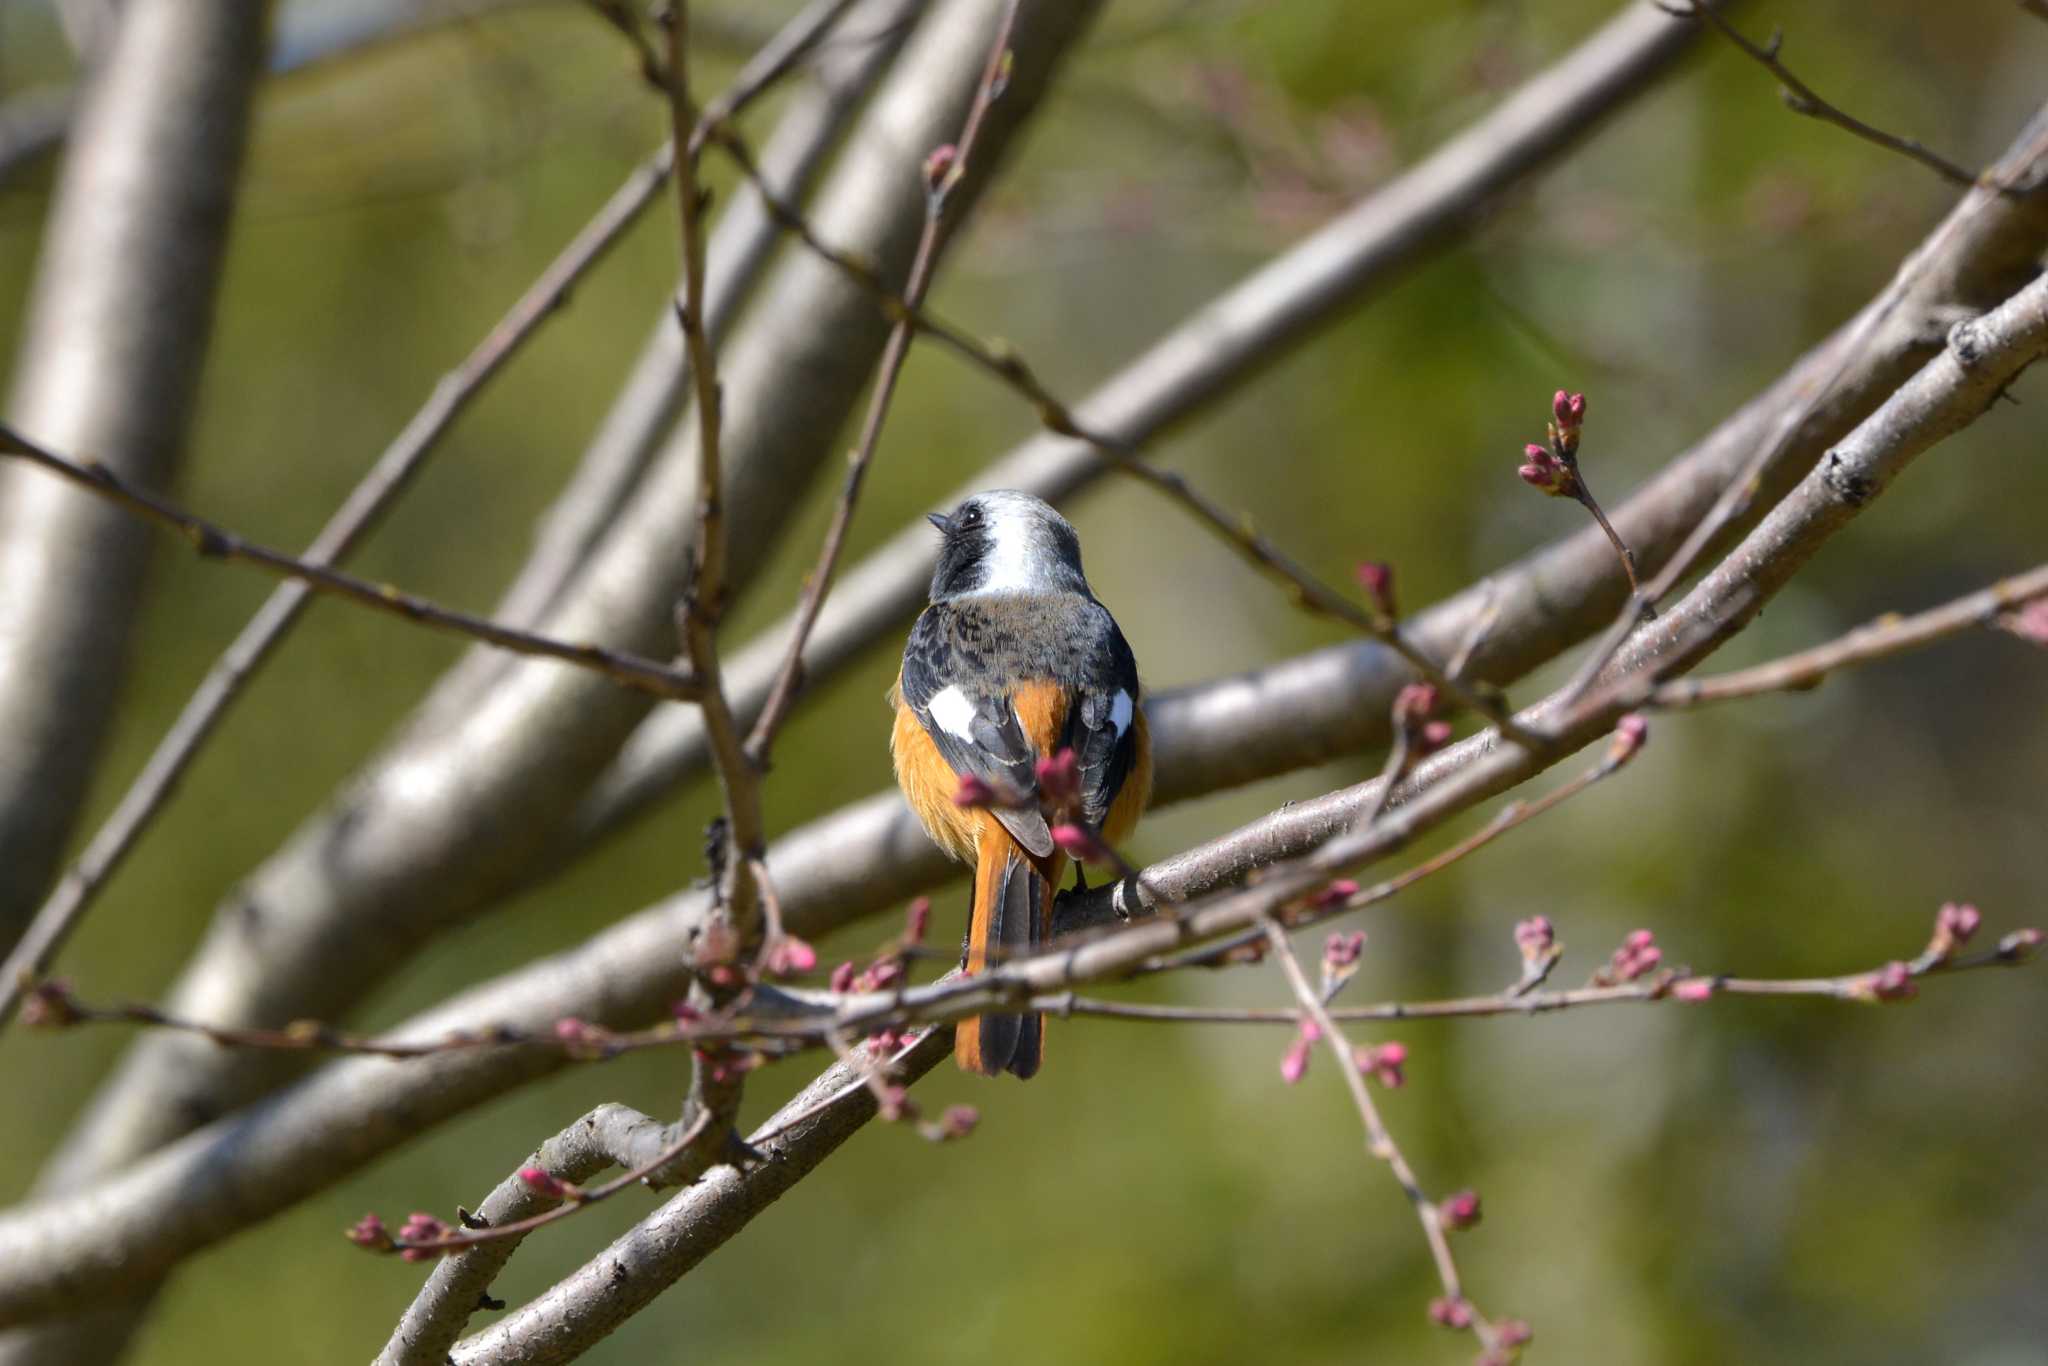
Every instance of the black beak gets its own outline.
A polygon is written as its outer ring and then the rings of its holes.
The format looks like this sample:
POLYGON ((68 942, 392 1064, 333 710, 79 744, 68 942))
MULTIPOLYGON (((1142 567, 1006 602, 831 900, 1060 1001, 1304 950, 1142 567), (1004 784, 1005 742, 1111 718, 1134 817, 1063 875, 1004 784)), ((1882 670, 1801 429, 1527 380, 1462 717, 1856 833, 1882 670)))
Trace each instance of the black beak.
POLYGON ((943 535, 950 535, 952 528, 952 519, 944 513, 933 512, 928 515, 928 521, 943 535))

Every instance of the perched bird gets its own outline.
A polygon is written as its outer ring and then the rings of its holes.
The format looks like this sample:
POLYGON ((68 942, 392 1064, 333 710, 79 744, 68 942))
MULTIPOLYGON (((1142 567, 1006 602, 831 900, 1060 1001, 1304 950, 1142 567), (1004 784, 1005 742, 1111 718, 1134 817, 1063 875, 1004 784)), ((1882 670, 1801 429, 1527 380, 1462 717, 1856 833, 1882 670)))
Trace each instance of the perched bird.
MULTIPOLYGON (((1068 862, 1051 831, 1062 824, 1076 824, 1114 843, 1129 833, 1144 805, 1152 782, 1149 743, 1134 655, 1109 611, 1096 600, 1083 574, 1078 537, 1070 524, 1046 502, 1020 491, 996 490, 970 496, 953 512, 929 517, 944 539, 926 608, 912 629, 891 700, 896 710, 891 749, 899 786, 930 837, 951 856, 976 863, 965 970, 973 974, 994 961, 1027 955, 1050 938, 1052 904, 1068 862), (958 802, 963 779, 974 779, 989 796, 977 805, 958 802), (1054 764, 1040 765, 1070 749, 1072 769, 1054 764)), ((959 1024, 954 1055, 961 1067, 989 1075, 1034 1076, 1043 1058, 1043 1016, 1035 1014, 988 1014, 959 1024)))

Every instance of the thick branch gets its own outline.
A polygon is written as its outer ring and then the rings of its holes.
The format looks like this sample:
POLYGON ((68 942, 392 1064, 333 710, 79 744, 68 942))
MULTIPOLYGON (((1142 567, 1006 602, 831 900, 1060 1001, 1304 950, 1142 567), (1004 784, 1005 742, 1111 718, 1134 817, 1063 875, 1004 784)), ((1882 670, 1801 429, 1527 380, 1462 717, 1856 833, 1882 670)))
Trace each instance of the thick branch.
MULTIPOLYGON (((186 4, 183 0, 131 0, 110 46, 96 64, 47 225, 16 377, 5 411, 10 423, 43 443, 89 454, 124 479, 155 488, 169 482, 185 432, 207 340, 254 87, 264 47, 266 6, 186 4)), ((0 944, 12 946, 48 887, 97 758, 119 681, 148 546, 148 534, 114 510, 23 466, 0 471, 0 689, 0 944)))

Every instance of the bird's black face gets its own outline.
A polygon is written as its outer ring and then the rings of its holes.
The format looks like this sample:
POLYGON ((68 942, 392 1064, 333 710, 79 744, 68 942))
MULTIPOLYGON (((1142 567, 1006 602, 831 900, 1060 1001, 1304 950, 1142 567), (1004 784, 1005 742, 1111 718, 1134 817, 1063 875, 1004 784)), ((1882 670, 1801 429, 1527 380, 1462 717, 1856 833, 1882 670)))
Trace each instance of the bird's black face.
POLYGON ((929 519, 944 538, 929 594, 933 602, 977 593, 1090 591, 1082 572, 1078 538, 1070 524, 1042 500, 1019 491, 999 490, 970 496, 952 514, 931 514, 929 519))

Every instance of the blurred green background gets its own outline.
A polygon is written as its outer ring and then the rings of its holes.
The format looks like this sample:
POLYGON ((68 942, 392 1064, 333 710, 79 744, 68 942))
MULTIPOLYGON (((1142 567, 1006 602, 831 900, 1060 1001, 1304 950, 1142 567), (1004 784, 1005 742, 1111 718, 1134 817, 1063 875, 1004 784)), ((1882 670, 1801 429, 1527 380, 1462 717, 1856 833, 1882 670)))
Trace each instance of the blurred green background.
MULTIPOLYGON (((2048 1003, 2038 971, 1937 981, 1904 1008, 1743 1001, 1400 1028, 1412 1079, 1385 1110, 1429 1188, 1477 1187, 1487 1220, 1458 1245, 1477 1302, 1533 1321, 1542 1362, 2048 1362, 2048 1189, 2040 1182, 2048 1003)), ((1873 293, 1955 196, 1922 169, 1784 110, 1761 70, 1715 42, 1479 231, 1157 450, 1334 579, 1362 556, 1392 561, 1414 608, 1575 527, 1575 509, 1530 495, 1512 473, 1558 385, 1588 390, 1587 469, 1611 505, 1873 293)), ((1278 1029, 1055 1024, 1048 1072, 1028 1088, 936 1073, 921 1098, 982 1108, 972 1141, 937 1148, 879 1125, 588 1358, 594 1362, 1463 1361, 1472 1349, 1425 1322, 1434 1276, 1398 1188, 1370 1161, 1326 1057, 1285 1088, 1278 1029)), ((1559 980, 1578 981, 1634 926, 1652 926, 1677 962, 1762 976, 1844 972, 1915 953, 1941 900, 1975 899, 1996 931, 2048 917, 2041 775, 2048 770, 2048 657, 1989 633, 1834 680, 1822 691, 1665 719, 1630 772, 1374 915, 1355 1001, 1493 990, 1514 975, 1513 921, 1547 913, 1571 949, 1559 980)), ((574 4, 521 6, 272 81, 264 94, 182 498, 260 540, 300 545, 447 370, 659 136, 663 111, 627 77, 616 38, 574 4)), ((940 280, 946 314, 1014 341, 1058 391, 1076 395, 1202 301, 1454 131, 1608 15, 1602 3, 1128 0, 1108 12, 940 280)), ((392 620, 324 604, 246 700, 63 961, 92 999, 158 995, 228 888, 279 843, 404 715, 459 647, 392 620)), ((186 1267, 133 1354, 145 1364, 367 1360, 419 1283, 417 1269, 356 1253, 337 1234, 356 1215, 471 1203, 538 1140, 606 1098, 670 1113, 682 1062, 651 1055, 578 1070, 484 1108, 186 1267)), ((362 570, 468 606, 491 602, 654 319, 675 267, 672 223, 653 214, 457 431, 358 562, 362 570)), ((2030 376, 2000 410, 1926 458, 1717 662, 1754 661, 2032 565, 2048 543, 2047 388, 2030 376)), ((1738 11, 1751 33, 1787 25, 1786 58, 1823 94, 1973 166, 1995 157, 2045 91, 2048 24, 1994 1, 1821 0, 1738 11)), ((1105 483, 1075 508, 1097 590, 1118 614, 1156 690, 1254 666, 1337 639, 1142 489, 1105 483)), ((699 875, 702 785, 571 874, 437 944, 363 1013, 372 1026, 586 935, 699 875)), ((104 811, 269 582, 164 542, 92 818, 104 811)), ((1033 429, 1023 405, 947 357, 915 354, 851 547, 857 555, 1033 429)), ((779 831, 887 783, 884 647, 805 712, 782 743, 769 809, 779 831)), ((19 1195, 125 1039, 114 1029, 41 1035, 0 1036, 2 1196, 19 1195)), ((1374 755, 1154 815, 1132 850, 1150 858, 1377 768, 1374 755)), ((0 188, 0 361, 10 362, 51 179, 44 165, 0 188)), ((648 1207, 630 1196, 528 1244, 496 1289, 515 1303, 555 1280, 648 1207)), ((0 95, 65 78, 69 62, 44 3, 0 3, 0 95)), ((733 625, 736 640, 787 608, 830 509, 821 486, 733 625)), ((1271 967, 1159 983, 1156 999, 1278 1004, 1285 986, 1271 967)), ((790 11, 782 1, 724 6, 736 40, 790 11)), ((755 1087, 760 1113, 809 1069, 789 1068, 755 1087)), ((872 923, 823 948, 828 962, 874 943, 872 923)), ((959 887, 940 896, 942 943, 961 915, 959 887)))

